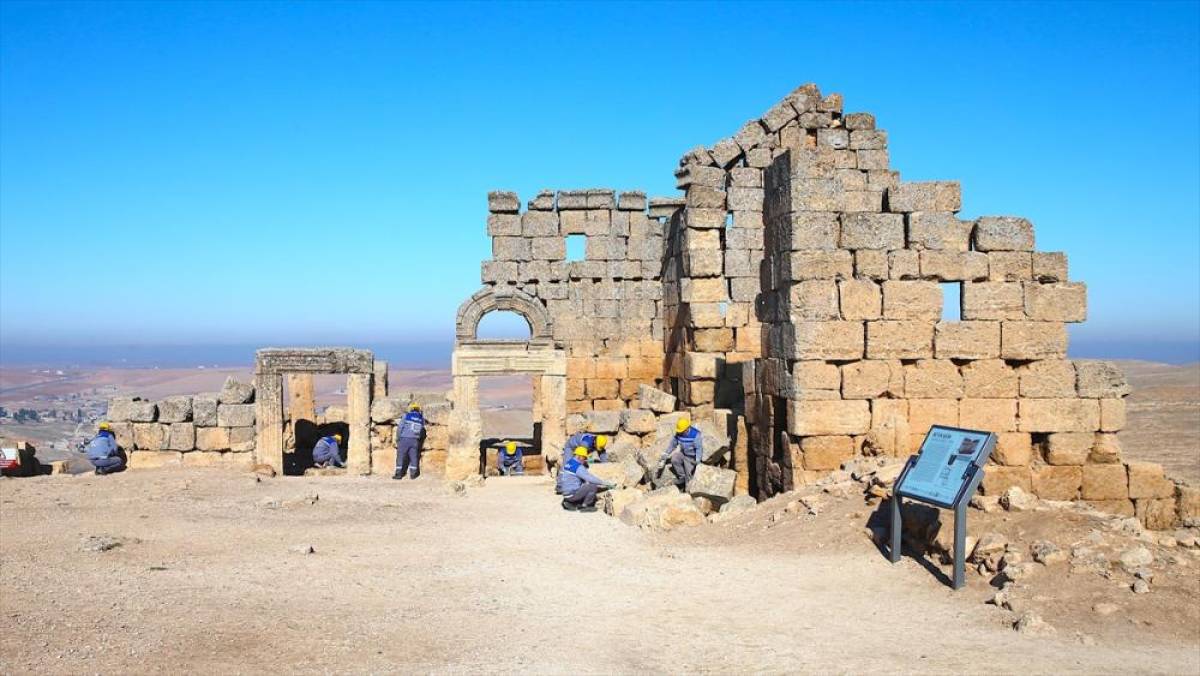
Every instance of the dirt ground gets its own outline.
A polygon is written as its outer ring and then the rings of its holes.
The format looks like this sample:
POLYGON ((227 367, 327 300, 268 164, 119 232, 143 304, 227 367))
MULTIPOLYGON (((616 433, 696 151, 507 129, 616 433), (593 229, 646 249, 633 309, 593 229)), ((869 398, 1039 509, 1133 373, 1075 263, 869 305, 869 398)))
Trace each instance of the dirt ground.
MULTIPOLYGON (((891 566, 863 532, 872 512, 859 497, 831 501, 819 516, 779 516, 779 498, 729 521, 661 534, 640 531, 602 514, 561 512, 546 477, 495 479, 455 496, 436 478, 399 482, 379 478, 311 477, 256 480, 252 475, 199 468, 129 472, 107 477, 58 475, 0 482, 0 673, 217 673, 552 672, 855 673, 865 671, 941 673, 1199 673, 1198 557, 1184 549, 1147 595, 1132 595, 1125 580, 1073 575, 1048 571, 1026 587, 1029 601, 1057 631, 1053 636, 1032 636, 1011 630, 1012 614, 982 602, 992 594, 985 578, 970 574, 968 590, 953 592, 915 558, 891 566), (1095 598, 1111 599, 1121 610, 1102 617, 1090 611, 1095 598), (97 552, 95 537, 113 538, 120 546, 97 552)), ((973 514, 972 530, 1045 522, 1037 514, 973 514)), ((1058 537, 1074 538, 1097 528, 1085 519, 1058 537)))

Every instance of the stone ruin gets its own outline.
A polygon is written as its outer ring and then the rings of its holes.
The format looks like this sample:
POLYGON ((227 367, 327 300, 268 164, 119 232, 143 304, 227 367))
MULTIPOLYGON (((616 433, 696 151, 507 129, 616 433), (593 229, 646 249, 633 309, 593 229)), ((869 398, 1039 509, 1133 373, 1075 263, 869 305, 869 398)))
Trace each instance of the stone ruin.
MULTIPOLYGON (((1016 216, 958 217, 962 194, 957 181, 905 182, 889 165, 886 133, 869 113, 843 113, 842 97, 805 84, 725 140, 686 152, 674 174, 683 196, 647 198, 645 192, 601 189, 542 191, 524 205, 513 192, 489 193, 487 225, 494 255, 481 266, 482 287, 458 309, 450 401, 433 407, 425 465, 455 480, 483 470, 477 378, 519 372, 534 376, 534 414, 546 460, 552 460, 568 433, 584 427, 615 435, 619 457, 662 450, 670 420, 684 410, 730 443, 711 461, 737 476, 729 492, 763 498, 812 482, 859 456, 908 456, 933 423, 991 430, 1000 438, 981 490, 993 495, 1015 486, 1048 500, 1084 500, 1104 511, 1137 516, 1147 527, 1163 528, 1200 515, 1200 490, 1169 481, 1155 463, 1123 462, 1116 433, 1125 425, 1126 379, 1111 363, 1068 360, 1066 324, 1086 319, 1086 286, 1069 278, 1066 254, 1036 251, 1032 223, 1016 216), (482 316, 497 310, 518 312, 530 325, 529 341, 479 340, 475 331, 482 316), (944 287, 958 287, 959 320, 943 321, 944 287), (586 238, 584 258, 568 261, 568 237, 586 238)), ((281 410, 281 378, 291 378, 292 408, 311 416, 311 372, 348 372, 349 462, 354 473, 390 472, 395 452, 389 425, 405 402, 388 396, 370 352, 264 350, 256 366, 256 402, 193 397, 194 442, 180 413, 156 419, 138 402, 113 401, 120 438, 142 453, 191 455, 177 445, 235 460, 251 448, 250 431, 256 429, 256 461, 282 466, 289 424, 281 410)))

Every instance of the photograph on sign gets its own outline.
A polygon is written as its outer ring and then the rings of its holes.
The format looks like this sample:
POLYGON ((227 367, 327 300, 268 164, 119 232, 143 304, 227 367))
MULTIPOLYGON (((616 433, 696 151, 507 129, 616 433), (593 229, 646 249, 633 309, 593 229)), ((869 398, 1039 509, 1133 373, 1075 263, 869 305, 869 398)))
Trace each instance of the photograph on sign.
POLYGON ((939 426, 933 426, 924 440, 914 465, 904 476, 898 490, 904 495, 942 505, 952 505, 964 484, 969 481, 973 473, 970 468, 987 460, 982 454, 987 450, 990 433, 986 432, 939 426))

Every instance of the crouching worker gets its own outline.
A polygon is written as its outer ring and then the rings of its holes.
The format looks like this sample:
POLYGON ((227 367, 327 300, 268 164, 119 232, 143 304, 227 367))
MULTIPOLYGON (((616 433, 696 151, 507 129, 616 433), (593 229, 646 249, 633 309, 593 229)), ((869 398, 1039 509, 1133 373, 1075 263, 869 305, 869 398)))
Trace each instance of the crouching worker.
POLYGON ((89 460, 95 466, 95 474, 100 475, 116 472, 124 469, 125 463, 124 459, 120 454, 111 425, 107 422, 101 422, 98 426, 98 431, 96 436, 88 442, 85 448, 85 452, 89 460))
POLYGON ((523 453, 520 447, 514 441, 507 441, 503 446, 501 451, 498 455, 498 470, 500 474, 504 476, 524 474, 523 463, 523 453))
POLYGON ((317 467, 333 467, 344 468, 345 464, 340 455, 340 450, 339 446, 343 439, 342 434, 336 434, 321 438, 314 447, 313 452, 313 458, 317 467))
POLYGON ((396 464, 393 479, 403 479, 406 469, 412 479, 416 479, 420 474, 419 468, 420 458, 420 446, 426 423, 419 405, 415 402, 409 405, 408 411, 404 417, 397 421, 397 445, 396 464))
MULTIPOLYGON (((574 450, 583 446, 588 452, 589 461, 602 462, 608 462, 607 450, 608 438, 605 434, 597 435, 589 432, 581 431, 569 437, 564 447, 560 467, 564 467, 572 458, 574 450)), ((566 494, 562 486, 562 470, 560 468, 556 483, 556 494, 566 494)))
POLYGON ((689 418, 683 417, 676 422, 676 433, 660 460, 657 473, 661 473, 669 461, 676 477, 676 485, 682 490, 686 490, 687 481, 692 477, 703 456, 702 435, 698 429, 692 426, 689 418))
POLYGON ((562 501, 562 508, 569 511, 583 511, 590 512, 596 510, 595 504, 598 491, 602 489, 610 489, 614 486, 606 482, 592 474, 588 469, 588 449, 582 445, 574 449, 573 457, 568 461, 560 472, 562 491, 565 497, 562 501))

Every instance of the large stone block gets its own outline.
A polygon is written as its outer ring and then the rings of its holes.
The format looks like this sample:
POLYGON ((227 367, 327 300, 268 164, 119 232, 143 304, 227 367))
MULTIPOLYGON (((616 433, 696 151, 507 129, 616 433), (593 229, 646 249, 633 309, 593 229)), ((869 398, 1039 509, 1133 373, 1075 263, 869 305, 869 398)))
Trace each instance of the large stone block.
POLYGON ((935 327, 934 345, 936 358, 944 359, 985 360, 999 358, 1001 339, 999 322, 991 321, 962 321, 960 322, 938 322, 935 327))
POLYGON ((168 438, 166 448, 179 451, 192 451, 195 447, 195 428, 193 423, 187 422, 174 423, 169 425, 168 438))
POLYGON ((816 436, 804 437, 801 441, 804 469, 814 471, 836 470, 853 457, 855 452, 855 445, 852 436, 816 436))
POLYGON ((869 249, 888 250, 903 249, 905 244, 904 217, 900 214, 862 213, 845 213, 841 218, 840 247, 844 249, 869 249))
POLYGON ((933 425, 952 426, 958 426, 959 402, 954 399, 909 399, 908 404, 909 427, 912 435, 925 435, 933 425))
POLYGON ((1064 282, 1068 280, 1068 264, 1066 254, 1061 252, 1033 252, 1032 257, 1032 278, 1042 282, 1064 282))
POLYGON ((785 265, 780 275, 784 280, 799 281, 814 279, 848 279, 853 277, 853 258, 851 252, 844 250, 804 250, 792 252, 785 260, 785 265))
POLYGON ((919 320, 936 321, 942 317, 942 293, 938 283, 922 281, 888 281, 883 283, 883 313, 885 318, 892 320, 919 320))
POLYGON ((165 398, 158 403, 158 421, 165 423, 176 423, 185 422, 191 420, 192 412, 192 397, 188 396, 174 396, 165 398))
POLYGON ((515 213, 519 211, 520 202, 515 192, 503 191, 492 191, 488 193, 488 206, 489 212, 496 213, 515 213))
POLYGON ((226 379, 218 396, 219 403, 224 404, 246 404, 253 403, 254 399, 254 386, 250 383, 242 383, 231 376, 226 379))
POLYGON ((193 397, 192 406, 192 420, 195 425, 200 426, 217 426, 218 395, 214 394, 202 394, 193 397))
POLYGON ((709 499, 716 506, 723 504, 733 497, 735 483, 737 475, 735 471, 702 464, 697 467, 694 474, 687 484, 687 492, 695 497, 703 497, 709 499))
POLYGON ((1172 498, 1175 494, 1175 484, 1165 477, 1162 466, 1156 463, 1148 462, 1130 462, 1127 464, 1129 497, 1134 499, 1151 498, 1172 498))
POLYGON ((392 422, 404 416, 407 410, 408 401, 408 397, 389 397, 387 398, 375 399, 372 403, 370 415, 373 422, 392 422))
POLYGON ((1081 490, 1083 478, 1083 468, 1076 466, 1041 466, 1032 469, 1032 485, 1033 493, 1043 499, 1051 500, 1070 501, 1078 499, 1081 490))
POLYGON ((1075 360, 1076 388, 1079 396, 1093 398, 1119 398, 1128 395, 1131 390, 1123 373, 1117 365, 1110 361, 1075 360))
POLYGON ((1015 432, 999 432, 997 436, 997 442, 990 458, 996 463, 1007 466, 1029 466, 1033 458, 1033 451, 1031 435, 1027 433, 1015 432))
POLYGON ((847 401, 829 400, 790 400, 788 404, 788 432, 797 436, 848 435, 866 434, 870 428, 871 416, 869 404, 864 400, 847 401))
POLYGON ((1024 303, 1026 316, 1032 320, 1058 322, 1083 322, 1086 318, 1086 286, 1080 282, 1054 283, 1045 284, 1034 282, 1024 283, 1024 303))
POLYGON ((839 321, 804 321, 795 323, 791 326, 793 334, 792 348, 789 358, 796 359, 830 359, 849 360, 862 358, 864 353, 864 331, 862 322, 839 321))
POLYGON ((696 302, 704 302, 717 303, 727 301, 728 297, 725 279, 717 277, 718 278, 692 279, 683 279, 680 283, 680 297, 683 302, 691 303, 696 302))
POLYGON ((880 285, 873 281, 865 279, 840 280, 837 284, 841 318, 847 320, 870 320, 879 319, 882 315, 882 291, 880 285))
POLYGON ((656 420, 652 411, 644 409, 628 409, 620 412, 620 421, 621 429, 627 432, 637 434, 647 434, 655 431, 656 427, 656 420))
POLYGON ((515 213, 511 214, 493 213, 487 217, 487 234, 492 237, 503 236, 521 236, 521 216, 515 213))
POLYGON ((789 309, 789 319, 793 321, 802 320, 827 321, 840 319, 838 292, 839 283, 831 279, 797 281, 788 287, 789 309))
POLYGON ((928 321, 867 321, 866 357, 874 359, 925 359, 933 357, 934 324, 928 321))
POLYGON ((1060 359, 1066 357, 1067 343, 1067 334, 1065 325, 1059 322, 1009 321, 1004 321, 1001 327, 1001 357, 1005 359, 1021 360, 1060 359))
POLYGON ((255 450, 256 431, 254 427, 236 427, 229 429, 229 450, 238 453, 249 452, 255 450))
POLYGON ((1135 503, 1135 515, 1147 530, 1165 530, 1175 527, 1178 523, 1175 500, 1171 499, 1137 499, 1135 503))
POLYGON ((1020 399, 1019 404, 1019 431, 1036 432, 1091 432, 1099 429, 1099 406, 1097 401, 1084 399, 1020 399))
POLYGON ((1023 299, 1023 286, 1018 282, 966 282, 962 284, 961 297, 961 312, 963 320, 1019 320, 1025 318, 1023 299))
POLYGON ((1020 282, 1033 279, 1032 272, 1032 253, 1027 251, 994 251, 986 254, 988 265, 988 278, 994 282, 1020 282))
POLYGON ((889 211, 896 212, 956 212, 961 209, 961 187, 958 182, 948 181, 930 181, 928 182, 904 182, 889 190, 887 194, 889 211))
POLYGON ((183 454, 175 451, 163 451, 141 450, 129 454, 129 469, 149 469, 181 465, 183 461, 183 454))
POLYGON ((1088 459, 1088 463, 1103 464, 1119 464, 1122 460, 1122 453, 1121 446, 1118 435, 1107 433, 1096 433, 1094 443, 1088 459))
POLYGON ((1013 399, 964 399, 960 400, 959 423, 962 428, 984 430, 998 433, 1009 432, 1016 430, 1017 424, 1017 401, 1013 399))
POLYGON ((668 413, 674 411, 676 403, 676 398, 670 394, 648 385, 640 385, 638 388, 638 405, 641 408, 660 413, 668 413))
MULTIPOLYGON (((553 237, 535 237, 531 239, 531 255, 534 260, 543 261, 560 261, 566 259, 566 247, 565 238, 555 236, 553 237)), ((543 212, 528 212, 527 215, 530 213, 545 213, 543 212)))
POLYGON ((217 417, 218 425, 222 427, 229 427, 250 426, 254 425, 255 419, 255 406, 248 404, 233 405, 231 404, 221 404, 218 408, 217 417))
POLYGON ((138 449, 155 451, 167 449, 167 438, 168 426, 156 423, 133 423, 134 446, 138 449))
POLYGON ((989 496, 1002 494, 1010 488, 1016 487, 1026 492, 1033 492, 1031 469, 1027 467, 994 466, 990 465, 984 469, 984 477, 981 483, 981 489, 984 494, 989 496))
POLYGON ((914 249, 965 252, 969 249, 971 232, 974 225, 974 221, 961 221, 951 212, 914 212, 907 215, 908 231, 908 246, 914 249))
POLYGON ((1112 500, 1129 498, 1126 468, 1122 464, 1105 464, 1103 465, 1085 465, 1082 469, 1082 498, 1086 500, 1112 500))
POLYGON ((1016 398, 1019 392, 1019 379, 1016 370, 1000 359, 987 359, 968 362, 960 369, 964 382, 964 396, 971 398, 1016 398))
POLYGON ((978 252, 936 251, 920 251, 919 256, 920 275, 923 279, 947 282, 956 281, 982 281, 988 279, 988 261, 986 255, 978 252))
POLYGON ((1059 432, 1048 435, 1046 446, 1046 462, 1051 465, 1064 466, 1080 466, 1086 464, 1095 442, 1095 434, 1090 432, 1059 432))
POLYGON ((1069 398, 1075 395, 1076 370, 1071 360, 1057 359, 1046 359, 1019 366, 1015 371, 1020 379, 1020 396, 1027 398, 1069 398))
POLYGON ((1124 429, 1126 422, 1126 406, 1123 399, 1100 399, 1101 432, 1116 432, 1124 429))
POLYGON ((977 219, 974 234, 975 249, 979 251, 1032 251, 1034 247, 1034 234, 1032 224, 1024 218, 1010 217, 998 217, 986 216, 977 219))
POLYGON ((228 450, 230 443, 229 428, 225 427, 195 427, 196 446, 197 450, 206 451, 228 450))
POLYGON ((957 366, 949 360, 935 359, 926 359, 905 366, 905 396, 911 399, 960 399, 963 395, 963 382, 957 366))
MULTIPOLYGON (((862 360, 846 364, 841 369, 841 394, 844 399, 873 399, 885 396, 904 397, 904 368, 897 360, 862 360)), ((837 389, 836 379, 831 389, 837 389)))

